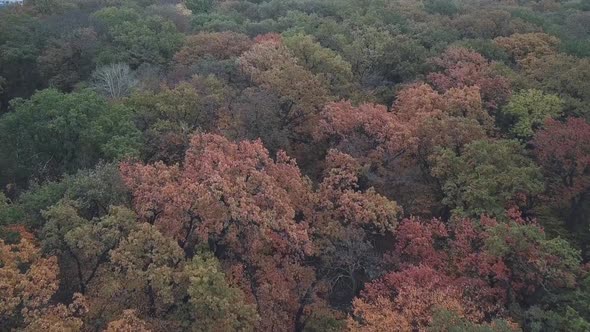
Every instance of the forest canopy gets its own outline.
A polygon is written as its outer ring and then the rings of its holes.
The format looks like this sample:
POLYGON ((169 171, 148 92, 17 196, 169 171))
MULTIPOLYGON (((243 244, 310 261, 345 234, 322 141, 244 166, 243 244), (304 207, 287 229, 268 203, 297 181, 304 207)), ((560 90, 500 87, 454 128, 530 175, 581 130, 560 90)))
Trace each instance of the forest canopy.
POLYGON ((163 331, 463 331, 590 332, 590 0, 26 0, 0 6, 0 331, 163 331))

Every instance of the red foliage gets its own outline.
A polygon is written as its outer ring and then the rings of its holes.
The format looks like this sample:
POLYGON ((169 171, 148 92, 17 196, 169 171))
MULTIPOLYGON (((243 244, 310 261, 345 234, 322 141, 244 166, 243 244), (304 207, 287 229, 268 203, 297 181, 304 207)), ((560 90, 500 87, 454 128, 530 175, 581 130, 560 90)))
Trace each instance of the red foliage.
POLYGON ((428 79, 439 91, 446 91, 452 88, 459 88, 475 86, 479 87, 485 106, 491 110, 495 110, 505 102, 510 95, 510 83, 508 79, 495 72, 493 64, 486 60, 483 56, 476 52, 463 48, 450 48, 439 57, 435 58, 432 63, 441 69, 437 72, 428 75, 428 79))
POLYGON ((475 322, 480 322, 486 317, 501 315, 508 304, 525 299, 537 289, 544 287, 571 287, 580 267, 567 261, 572 258, 558 249, 554 252, 550 249, 559 243, 545 240, 543 231, 537 224, 524 221, 516 211, 509 211, 509 216, 513 217, 512 221, 502 223, 483 216, 479 222, 467 219, 455 221, 446 225, 439 220, 422 221, 416 218, 405 219, 396 230, 396 245, 388 260, 399 268, 400 272, 392 272, 366 286, 362 296, 353 304, 364 306, 368 303, 377 303, 379 298, 384 297, 394 304, 396 312, 416 326, 427 326, 435 305, 458 313, 475 322))
POLYGON ((260 35, 259 35, 254 38, 254 42, 259 44, 264 43, 278 44, 282 44, 282 36, 278 33, 268 33, 260 35))
POLYGON ((565 123, 550 119, 545 123, 545 128, 537 133, 532 141, 537 159, 541 165, 548 179, 550 198, 559 204, 573 207, 580 202, 580 197, 590 189, 590 124, 579 118, 568 118, 565 123))
MULTIPOLYGON (((452 283, 452 279, 440 272, 430 267, 421 265, 422 266, 412 266, 400 272, 389 273, 378 280, 368 285, 362 294, 360 299, 354 300, 355 315, 362 320, 364 324, 372 327, 380 326, 382 330, 387 330, 390 324, 399 324, 403 326, 412 326, 422 331, 431 323, 434 310, 443 308, 471 318, 480 316, 476 313, 467 313, 464 304, 461 293, 461 289, 452 283), (397 314, 393 322, 383 318, 391 315, 390 310, 397 314), (359 308, 368 307, 359 315, 359 308), (367 311, 372 313, 372 317, 366 314, 367 311)), ((357 326, 354 322, 350 322, 353 329, 357 326)), ((410 331, 409 327, 399 331, 410 331)))
POLYGON ((448 232, 444 224, 439 219, 433 219, 428 223, 424 223, 416 218, 410 218, 403 221, 397 229, 397 240, 395 248, 395 257, 400 260, 399 262, 404 265, 415 265, 424 264, 434 267, 442 267, 448 259, 447 253, 443 251, 438 251, 435 247, 435 243, 437 239, 444 239, 448 237, 448 232))
MULTIPOLYGON (((321 120, 315 132, 315 140, 328 140, 332 146, 346 152, 363 161, 375 161, 381 164, 385 164, 391 159, 405 152, 411 152, 427 141, 431 140, 438 143, 444 143, 447 139, 435 137, 449 134, 445 132, 430 131, 426 128, 436 127, 452 118, 460 118, 472 120, 475 125, 479 124, 485 128, 490 128, 493 124, 493 120, 483 108, 478 87, 474 86, 458 88, 451 88, 443 94, 438 93, 426 84, 417 84, 401 90, 393 106, 393 111, 389 112, 385 106, 370 104, 365 104, 355 107, 348 101, 329 103, 321 113, 321 120), (426 138, 425 134, 431 135, 426 138)), ((465 137, 463 132, 458 137, 465 137)), ((456 144, 462 144, 455 139, 456 144)))
POLYGON ((379 164, 385 164, 391 159, 403 152, 410 134, 409 128, 403 126, 394 114, 388 112, 385 106, 372 104, 365 104, 355 107, 348 101, 328 103, 321 113, 321 119, 314 134, 315 140, 328 140, 331 146, 365 162, 379 160, 379 164))
POLYGON ((262 330, 284 330, 294 326, 305 315, 312 314, 311 310, 321 310, 321 302, 316 293, 321 291, 322 284, 316 280, 313 269, 303 264, 305 258, 315 254, 329 269, 338 266, 350 272, 348 277, 355 278, 355 272, 364 269, 370 235, 394 233, 401 210, 396 203, 376 193, 373 189, 363 190, 359 187, 360 164, 350 156, 333 150, 326 159, 328 169, 317 191, 313 192, 310 181, 301 174, 298 166, 281 151, 275 160, 271 159, 260 141, 246 141, 235 143, 221 136, 210 134, 197 134, 192 139, 182 165, 167 166, 162 163, 147 165, 123 163, 120 167, 124 180, 133 193, 135 208, 141 218, 156 225, 162 232, 175 238, 189 254, 197 243, 207 243, 225 266, 229 279, 242 288, 251 301, 256 301, 261 316, 266 317, 261 323, 262 330), (312 233, 316 242, 314 249, 310 238, 312 233))
POLYGON ((182 166, 166 166, 160 162, 153 165, 121 164, 121 170, 125 182, 133 192, 135 208, 142 218, 155 224, 163 233, 175 237, 186 250, 191 251, 196 242, 215 244, 213 248, 232 270, 236 279, 242 281, 241 286, 257 300, 260 312, 267 318, 262 323, 267 330, 282 330, 293 325, 304 297, 314 278, 312 270, 299 262, 312 251, 306 220, 299 220, 298 215, 303 214, 309 206, 310 192, 309 184, 292 160, 280 152, 275 163, 259 141, 234 143, 220 136, 209 134, 198 134, 193 137, 182 166), (242 276, 236 275, 237 271, 242 271, 242 276))
POLYGON ((493 125, 493 120, 483 108, 478 87, 451 88, 443 94, 436 91, 426 84, 415 84, 407 87, 399 92, 391 112, 385 106, 370 104, 354 106, 348 101, 335 102, 327 104, 320 114, 319 124, 315 129, 314 136, 315 140, 352 156, 364 167, 370 171, 373 178, 379 179, 372 183, 379 191, 394 195, 401 192, 405 197, 393 196, 413 213, 428 213, 437 200, 432 192, 429 174, 425 176, 422 170, 427 170, 429 157, 437 147, 445 147, 457 150, 474 140, 483 138, 493 125), (407 185, 409 177, 414 177, 411 186, 407 185))

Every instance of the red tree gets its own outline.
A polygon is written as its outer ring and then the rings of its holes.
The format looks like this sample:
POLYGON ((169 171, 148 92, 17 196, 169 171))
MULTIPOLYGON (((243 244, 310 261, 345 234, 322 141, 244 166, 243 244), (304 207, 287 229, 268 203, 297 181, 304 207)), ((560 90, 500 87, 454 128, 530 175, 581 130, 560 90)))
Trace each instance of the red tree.
POLYGON ((190 256, 195 245, 207 244, 222 262, 228 278, 244 290, 252 302, 256 303, 262 319, 260 328, 264 330, 290 330, 301 325, 305 318, 325 309, 321 297, 325 289, 323 281, 317 280, 313 269, 303 263, 304 259, 316 256, 322 272, 331 277, 338 276, 325 271, 346 271, 346 276, 352 280, 354 290, 357 276, 367 265, 367 252, 371 253, 370 236, 392 234, 397 224, 397 216, 401 210, 396 203, 378 194, 372 189, 363 190, 358 184, 359 164, 350 156, 334 151, 327 157, 328 170, 316 193, 312 190, 311 183, 301 174, 297 165, 281 151, 273 161, 260 141, 232 142, 221 136, 210 134, 196 134, 192 139, 182 166, 167 166, 161 163, 147 165, 123 163, 120 168, 125 182, 133 192, 135 208, 142 219, 156 225, 163 233, 175 238, 190 256))
POLYGON ((575 212, 580 206, 590 191, 590 124, 579 118, 569 118, 564 123, 551 119, 547 120, 545 128, 537 133, 532 142, 535 148, 535 154, 547 177, 549 194, 551 200, 559 205, 564 206, 575 212))
POLYGON ((479 222, 467 219, 455 221, 447 225, 436 219, 424 221, 414 218, 403 220, 396 232, 396 246, 387 260, 400 271, 389 273, 367 285, 360 298, 354 301, 356 320, 351 324, 365 324, 369 326, 387 320, 388 313, 382 312, 383 308, 392 309, 409 324, 422 328, 428 326, 437 307, 452 311, 478 324, 491 317, 503 316, 505 308, 511 303, 523 303, 534 292, 574 286, 576 279, 581 271, 579 254, 562 239, 546 239, 542 229, 536 224, 523 220, 517 211, 509 211, 510 222, 504 223, 483 216, 479 222), (366 317, 370 311, 370 320, 366 317))
POLYGON ((211 248, 222 260, 232 278, 255 300, 264 319, 261 328, 268 330, 288 330, 298 321, 314 278, 313 270, 300 264, 302 260, 312 249, 305 218, 310 200, 310 184, 301 174, 295 163, 282 153, 278 154, 276 162, 271 159, 260 141, 233 143, 220 136, 209 134, 198 134, 193 137, 182 166, 166 166, 160 162, 153 165, 121 164, 121 170, 125 181, 134 194, 134 204, 139 215, 145 220, 155 224, 164 233, 174 237, 189 254, 196 243, 208 243, 211 248))
POLYGON ((463 48, 450 48, 439 57, 433 59, 433 64, 440 69, 436 72, 432 73, 428 75, 428 79, 439 91, 446 91, 452 88, 458 88, 476 86, 480 88, 482 97, 486 107, 491 110, 495 110, 505 102, 510 94, 510 84, 508 79, 499 75, 494 69, 494 64, 485 59, 482 55, 473 51, 463 48))
POLYGON ((374 180, 371 184, 384 193, 400 202, 412 213, 429 213, 437 201, 429 171, 429 157, 437 147, 451 148, 456 151, 474 140, 484 138, 493 125, 493 120, 483 108, 478 87, 451 88, 446 93, 439 93, 426 84, 415 84, 400 90, 391 112, 384 106, 372 104, 353 105, 347 101, 336 102, 327 104, 320 114, 320 121, 314 132, 315 140, 350 155, 360 162, 374 180), (408 178, 412 178, 412 183, 408 185, 408 178))

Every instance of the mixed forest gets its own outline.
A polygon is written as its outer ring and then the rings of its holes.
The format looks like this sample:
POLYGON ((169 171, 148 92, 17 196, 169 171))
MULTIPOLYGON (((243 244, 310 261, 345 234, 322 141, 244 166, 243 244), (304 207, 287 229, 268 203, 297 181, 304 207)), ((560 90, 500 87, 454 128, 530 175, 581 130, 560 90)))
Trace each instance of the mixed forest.
POLYGON ((183 0, 27 0, 0 8, 0 331, 106 331, 110 332, 183 331, 349 331, 514 332, 590 331, 590 0, 183 0))

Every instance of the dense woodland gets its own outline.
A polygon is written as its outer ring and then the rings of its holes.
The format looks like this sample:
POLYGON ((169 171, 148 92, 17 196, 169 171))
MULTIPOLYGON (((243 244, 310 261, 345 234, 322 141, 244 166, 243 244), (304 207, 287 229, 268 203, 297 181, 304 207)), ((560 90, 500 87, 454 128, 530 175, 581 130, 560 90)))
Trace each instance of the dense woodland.
POLYGON ((590 331, 590 0, 216 0, 25 0, 25 4, 0 7, 0 331, 430 331, 435 332, 590 331))

